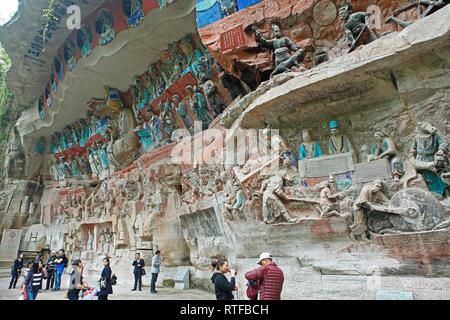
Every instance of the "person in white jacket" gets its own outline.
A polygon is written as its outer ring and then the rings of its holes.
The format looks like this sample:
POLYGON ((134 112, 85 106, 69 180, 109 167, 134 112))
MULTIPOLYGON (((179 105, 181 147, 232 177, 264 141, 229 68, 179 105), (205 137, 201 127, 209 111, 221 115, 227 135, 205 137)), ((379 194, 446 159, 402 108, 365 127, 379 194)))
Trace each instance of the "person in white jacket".
POLYGON ((152 259, 151 274, 152 272, 151 287, 151 293, 157 293, 156 288, 156 283, 160 269, 161 259, 160 254, 160 250, 156 250, 155 254, 152 259))

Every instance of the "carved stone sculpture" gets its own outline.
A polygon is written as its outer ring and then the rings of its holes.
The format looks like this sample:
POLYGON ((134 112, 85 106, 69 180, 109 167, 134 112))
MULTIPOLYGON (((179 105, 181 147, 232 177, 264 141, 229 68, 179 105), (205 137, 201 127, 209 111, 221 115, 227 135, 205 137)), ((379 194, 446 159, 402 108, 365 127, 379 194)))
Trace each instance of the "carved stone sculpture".
POLYGON ((358 238, 366 243, 368 241, 367 234, 368 229, 367 224, 367 216, 372 210, 370 205, 379 203, 388 205, 390 200, 386 197, 382 191, 382 185, 381 181, 377 180, 372 183, 365 185, 353 205, 353 224, 349 226, 350 230, 350 238, 354 241, 358 241, 357 237, 358 238))
POLYGON ((255 29, 256 40, 260 46, 274 51, 275 59, 275 69, 271 76, 285 72, 289 70, 294 66, 299 67, 299 62, 303 60, 305 54, 304 50, 293 42, 290 38, 286 37, 282 37, 280 27, 274 23, 272 26, 272 32, 275 38, 271 40, 268 40, 263 37, 260 32, 255 29), (291 57, 290 52, 294 52, 291 57))
POLYGON ((328 150, 330 155, 334 155, 337 154, 351 152, 353 160, 356 164, 356 155, 354 151, 353 147, 350 141, 347 136, 341 133, 340 126, 339 122, 335 120, 331 120, 329 123, 329 127, 331 135, 328 141, 328 150))
POLYGON ((188 112, 187 111, 186 106, 184 101, 181 101, 180 97, 178 95, 174 95, 172 98, 173 102, 172 105, 175 110, 182 120, 185 126, 189 131, 192 136, 193 134, 193 123, 191 118, 188 112))
POLYGON ((189 97, 189 102, 191 111, 196 115, 198 120, 202 122, 202 130, 206 130, 211 122, 211 119, 208 113, 206 101, 202 93, 195 91, 192 86, 187 86, 186 91, 189 97))
POLYGON ((421 174, 425 180, 427 186, 430 191, 442 196, 445 194, 449 186, 444 182, 437 172, 439 163, 445 163, 447 158, 447 153, 448 144, 442 136, 438 133, 437 129, 427 122, 419 122, 417 125, 418 132, 414 139, 410 150, 410 154, 415 170, 421 174))
POLYGON ((87 249, 88 250, 93 250, 93 246, 94 238, 92 230, 89 230, 88 232, 87 249))
POLYGON ((321 213, 320 217, 329 218, 333 216, 342 216, 335 208, 335 203, 336 199, 339 199, 343 197, 343 193, 337 193, 336 182, 334 177, 330 176, 324 186, 320 192, 320 203, 321 213))
POLYGON ((311 129, 306 129, 302 131, 302 133, 303 143, 300 144, 299 149, 299 160, 303 160, 306 159, 319 157, 323 155, 323 153, 320 146, 317 142, 313 140, 312 133, 311 129))
POLYGON ((376 144, 372 146, 371 151, 371 155, 368 159, 371 161, 381 159, 387 159, 390 163, 393 176, 396 181, 399 181, 403 174, 404 173, 403 164, 398 156, 398 151, 394 139, 390 136, 381 130, 377 130, 374 134, 376 140, 376 144))
POLYGON ((220 115, 224 110, 225 109, 225 105, 221 100, 218 94, 217 87, 214 82, 206 77, 205 75, 201 74, 200 76, 202 80, 202 87, 205 93, 208 102, 210 107, 214 112, 216 116, 220 115))
POLYGON ((395 16, 414 7, 426 6, 426 9, 421 13, 419 18, 423 18, 435 12, 450 3, 450 1, 446 0, 419 0, 398 9, 394 11, 393 15, 388 17, 385 22, 387 23, 392 22, 400 26, 405 28, 409 26, 416 21, 404 21, 396 17, 395 16))
POLYGON ((357 46, 360 41, 366 30, 369 32, 369 35, 366 43, 370 43, 378 38, 375 33, 371 29, 368 24, 368 13, 364 12, 353 12, 353 9, 351 5, 346 2, 339 10, 339 15, 340 19, 344 21, 344 28, 346 35, 346 40, 349 47, 353 50, 357 46))

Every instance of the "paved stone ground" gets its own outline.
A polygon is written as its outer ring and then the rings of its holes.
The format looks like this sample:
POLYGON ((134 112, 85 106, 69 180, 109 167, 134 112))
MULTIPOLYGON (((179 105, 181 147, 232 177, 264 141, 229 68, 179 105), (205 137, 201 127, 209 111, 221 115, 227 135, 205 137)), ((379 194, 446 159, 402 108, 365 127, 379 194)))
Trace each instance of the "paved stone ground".
MULTIPOLYGON (((137 291, 131 292, 131 288, 118 284, 113 287, 114 294, 109 296, 109 300, 211 300, 215 299, 214 294, 199 290, 194 289, 188 290, 176 290, 172 288, 157 288, 158 294, 150 294, 150 287, 144 287, 142 292, 137 291)), ((19 282, 17 288, 9 290, 8 287, 10 279, 8 275, 10 270, 2 269, 0 272, 0 300, 18 300, 20 295, 19 282)), ((64 275, 62 281, 62 289, 58 292, 43 290, 38 294, 38 300, 65 300, 65 295, 67 290, 66 285, 68 281, 68 275, 64 275)), ((87 279, 88 283, 94 283, 94 279, 87 279)))

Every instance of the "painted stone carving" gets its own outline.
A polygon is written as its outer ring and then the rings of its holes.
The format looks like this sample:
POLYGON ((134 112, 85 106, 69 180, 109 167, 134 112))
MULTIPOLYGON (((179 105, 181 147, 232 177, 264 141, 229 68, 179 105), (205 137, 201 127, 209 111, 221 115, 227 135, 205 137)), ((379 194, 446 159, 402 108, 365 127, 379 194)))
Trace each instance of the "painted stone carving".
POLYGON ((193 134, 193 123, 191 118, 187 110, 185 102, 181 100, 179 96, 175 94, 172 98, 173 104, 172 102, 172 106, 176 111, 182 120, 185 126, 189 131, 192 136, 193 134))
POLYGON ((417 125, 417 133, 411 145, 410 152, 411 160, 416 171, 422 175, 430 191, 442 196, 446 193, 449 187, 442 179, 437 172, 443 169, 438 167, 443 166, 444 171, 449 168, 444 164, 448 162, 446 151, 447 153, 448 144, 446 140, 440 135, 436 128, 432 126, 429 122, 419 122, 417 125))
POLYGON ((272 76, 288 71, 294 66, 299 67, 299 62, 301 62, 305 55, 305 51, 291 40, 290 38, 286 37, 282 37, 280 26, 273 24, 271 29, 273 34, 275 38, 271 40, 265 39, 258 30, 254 29, 256 37, 256 40, 260 46, 274 51, 275 59, 275 66, 272 76), (294 52, 291 57, 290 52, 294 52))
POLYGON ((199 76, 201 77, 202 85, 201 85, 205 94, 210 107, 214 111, 215 115, 216 116, 220 115, 224 110, 225 109, 225 105, 224 104, 219 97, 217 87, 214 82, 206 77, 206 75, 202 74, 199 76))
POLYGON ((141 24, 144 19, 144 13, 142 7, 142 0, 123 0, 123 10, 125 14, 128 18, 128 25, 133 28, 136 27, 141 24))
POLYGON ((394 139, 386 133, 381 130, 377 130, 374 134, 377 143, 373 145, 370 151, 371 155, 367 158, 370 161, 381 159, 387 159, 390 163, 393 176, 396 181, 399 181, 402 176, 404 172, 403 164, 401 160, 398 156, 398 151, 394 139))
POLYGON ((89 26, 84 26, 78 31, 77 38, 77 44, 81 51, 83 59, 89 56, 92 52, 93 47, 92 46, 92 39, 93 39, 91 30, 90 30, 89 26))
POLYGON ((92 230, 89 230, 88 232, 87 249, 88 250, 93 250, 93 246, 94 238, 92 230))
POLYGON ((368 24, 368 20, 369 14, 365 12, 353 12, 353 8, 350 4, 346 2, 339 10, 339 15, 340 19, 344 22, 344 28, 346 36, 346 41, 351 50, 355 49, 361 41, 363 37, 365 32, 368 31, 368 36, 366 41, 365 39, 365 43, 370 43, 378 38, 374 31, 370 28, 368 24))
POLYGON ((329 127, 331 135, 328 141, 328 151, 331 156, 337 154, 351 152, 353 160, 356 164, 356 155, 354 151, 353 147, 350 141, 347 136, 341 133, 340 126, 339 122, 335 120, 331 120, 329 123, 329 127))
POLYGON ((426 8, 420 14, 419 18, 423 18, 435 12, 450 3, 450 1, 446 0, 419 0, 398 9, 394 11, 393 15, 388 17, 385 22, 387 23, 392 22, 400 26, 405 28, 409 26, 416 21, 403 21, 395 16, 410 9, 414 7, 417 7, 419 13, 420 7, 425 6, 426 8))
POLYGON ((367 234, 368 229, 367 224, 367 216, 373 209, 372 205, 381 204, 388 205, 390 200, 385 195, 382 190, 382 185, 381 181, 377 180, 372 183, 365 185, 362 189, 358 197, 353 205, 353 223, 349 226, 350 230, 350 237, 353 241, 357 241, 359 237, 360 240, 366 242, 368 241, 367 234))
POLYGON ((64 67, 59 56, 54 59, 54 65, 56 73, 58 76, 59 81, 62 81, 64 78, 64 67))
POLYGON ((174 117, 174 111, 170 102, 168 100, 164 102, 161 101, 160 108, 161 110, 160 119, 164 132, 169 143, 172 142, 172 134, 174 130, 178 128, 176 121, 174 117))
POLYGON ((77 63, 75 51, 75 46, 73 42, 69 39, 65 42, 64 49, 64 58, 68 66, 68 70, 71 71, 74 69, 77 63))
POLYGON ((303 143, 300 144, 299 149, 299 160, 302 160, 312 158, 320 157, 324 154, 323 153, 320 146, 317 142, 313 140, 312 134, 312 130, 310 129, 306 129, 302 131, 302 133, 303 143))
POLYGON ((236 12, 237 10, 237 5, 236 0, 220 0, 221 7, 222 13, 223 11, 224 16, 228 16, 236 12))
POLYGON ((335 178, 331 175, 326 182, 324 187, 320 190, 320 206, 321 212, 320 216, 322 217, 329 218, 335 216, 341 216, 341 214, 335 209, 336 205, 335 201, 344 197, 343 193, 338 193, 337 190, 335 178))
POLYGON ((95 27, 96 31, 99 36, 99 45, 103 46, 106 45, 112 41, 115 37, 114 23, 113 18, 110 11, 106 10, 101 10, 97 16, 96 22, 95 23, 95 27))
POLYGON ((189 98, 190 110, 196 115, 198 120, 202 122, 202 126, 203 130, 206 130, 211 122, 212 121, 210 115, 208 114, 206 100, 202 93, 195 91, 192 86, 186 86, 186 91, 188 94, 189 98))
POLYGON ((258 196, 262 196, 262 211, 263 219, 266 224, 273 224, 282 222, 293 223, 297 222, 297 218, 291 216, 288 211, 283 201, 308 202, 306 199, 294 198, 286 194, 284 190, 285 181, 289 180, 289 177, 285 168, 281 168, 276 174, 262 182, 261 189, 254 195, 258 196))

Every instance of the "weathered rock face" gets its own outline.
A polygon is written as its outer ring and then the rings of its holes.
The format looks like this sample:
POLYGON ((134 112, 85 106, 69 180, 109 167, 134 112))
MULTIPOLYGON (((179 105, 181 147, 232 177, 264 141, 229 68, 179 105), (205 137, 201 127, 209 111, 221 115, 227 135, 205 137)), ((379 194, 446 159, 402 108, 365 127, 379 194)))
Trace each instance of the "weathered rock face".
MULTIPOLYGON (((270 251, 285 272, 286 280, 282 297, 286 299, 374 299, 385 290, 409 291, 417 299, 450 297, 450 292, 445 286, 450 282, 449 255, 450 250, 448 182, 449 96, 448 64, 450 57, 450 5, 398 32, 393 32, 349 54, 331 1, 275 1, 267 0, 200 30, 201 38, 219 62, 231 71, 230 60, 235 59, 260 73, 261 80, 272 67, 268 54, 251 47, 224 54, 219 51, 219 26, 223 30, 239 21, 246 26, 256 21, 258 29, 267 35, 269 24, 276 20, 295 42, 317 49, 326 48, 330 60, 313 67, 311 54, 307 55, 304 66, 313 68, 276 75, 227 108, 221 118, 211 122, 209 131, 159 146, 130 162, 94 179, 68 177, 58 182, 45 181, 45 188, 39 183, 24 182, 16 187, 10 184, 1 192, 0 213, 5 213, 1 226, 5 228, 24 228, 21 250, 31 252, 65 248, 71 258, 80 258, 87 262, 87 272, 100 273, 102 256, 111 256, 113 271, 128 283, 133 279, 129 266, 138 251, 148 264, 155 250, 162 250, 162 281, 173 278, 176 266, 190 267, 193 285, 211 290, 211 259, 226 258, 239 269, 238 286, 244 293, 246 281, 243 274, 254 267, 261 252, 270 251), (279 129, 279 135, 269 129, 279 129)), ((379 4, 383 19, 407 1, 362 1, 355 4, 355 10, 365 10, 369 4, 379 4)), ((41 173, 49 168, 32 161, 41 173)))
MULTIPOLYGON (((315 65, 314 58, 316 53, 322 52, 326 54, 330 61, 345 52, 345 46, 342 42, 344 35, 344 28, 338 14, 343 1, 319 0, 298 1, 290 0, 267 0, 245 9, 199 30, 201 36, 204 43, 220 63, 225 66, 227 70, 236 74, 253 87, 261 80, 267 79, 267 71, 273 69, 272 53, 267 50, 261 50, 258 46, 253 33, 249 28, 254 24, 266 38, 272 38, 271 31, 271 23, 277 23, 281 28, 283 35, 290 38, 297 44, 305 48, 307 52, 303 65, 309 68, 315 65), (241 25, 244 31, 245 44, 228 52, 222 52, 220 35, 241 25)), ((374 12, 381 13, 381 17, 373 17, 376 28, 375 32, 379 35, 387 32, 398 31, 399 27, 390 23, 386 24, 382 17, 388 17, 393 12, 409 2, 405 0, 388 1, 380 0, 366 0, 364 1, 348 1, 352 4, 354 12, 374 12)), ((415 14, 413 9, 406 12, 401 16, 409 21, 415 14)))

